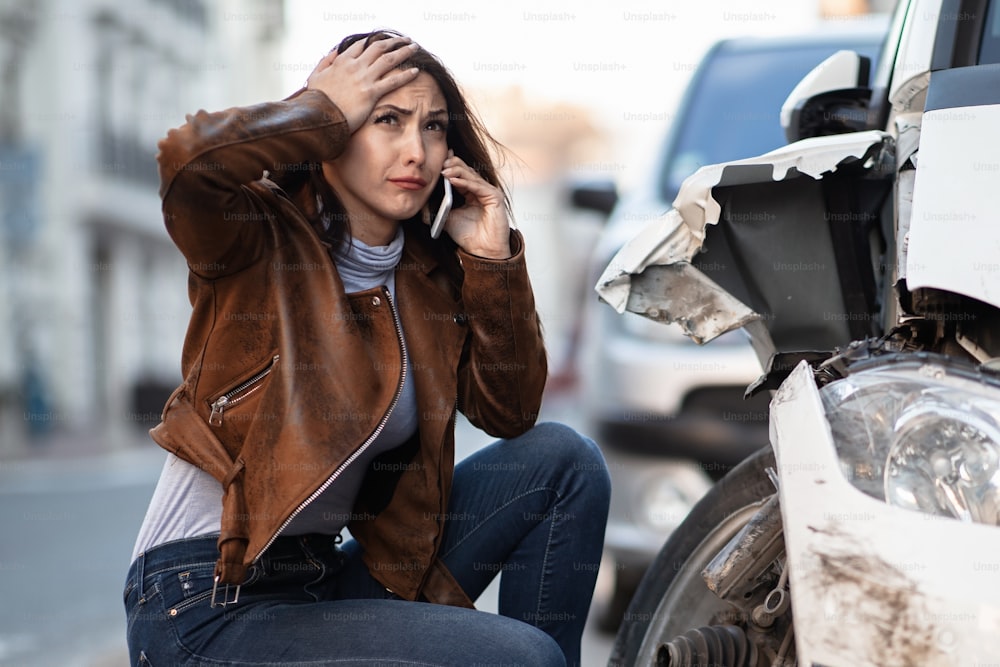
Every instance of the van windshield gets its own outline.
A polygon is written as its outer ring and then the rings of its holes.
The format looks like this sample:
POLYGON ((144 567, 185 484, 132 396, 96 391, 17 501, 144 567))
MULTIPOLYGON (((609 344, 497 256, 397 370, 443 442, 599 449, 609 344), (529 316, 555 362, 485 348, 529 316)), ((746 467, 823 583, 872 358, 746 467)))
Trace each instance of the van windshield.
POLYGON ((683 180, 701 166, 756 156, 787 144, 779 117, 781 106, 796 84, 818 64, 838 50, 851 49, 869 57, 874 64, 878 44, 853 43, 840 45, 807 46, 803 45, 771 50, 718 51, 708 64, 689 96, 688 106, 679 118, 681 125, 674 129, 672 148, 665 164, 661 182, 665 201, 673 200, 683 180))

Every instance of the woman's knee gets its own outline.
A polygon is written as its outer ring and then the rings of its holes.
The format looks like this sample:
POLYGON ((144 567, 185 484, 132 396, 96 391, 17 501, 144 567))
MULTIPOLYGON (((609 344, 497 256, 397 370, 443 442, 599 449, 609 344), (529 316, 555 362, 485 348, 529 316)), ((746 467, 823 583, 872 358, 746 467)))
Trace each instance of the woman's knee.
POLYGON ((536 425, 532 430, 532 435, 540 441, 536 443, 544 458, 558 469, 572 471, 574 475, 586 479, 588 485, 593 485, 593 492, 610 496, 610 477, 605 459, 598 445, 592 440, 581 434, 569 426, 558 422, 546 422, 536 425))
POLYGON ((502 664, 548 667, 563 667, 566 663, 565 655, 555 639, 537 627, 518 621, 518 625, 507 631, 506 644, 508 652, 504 657, 502 664))

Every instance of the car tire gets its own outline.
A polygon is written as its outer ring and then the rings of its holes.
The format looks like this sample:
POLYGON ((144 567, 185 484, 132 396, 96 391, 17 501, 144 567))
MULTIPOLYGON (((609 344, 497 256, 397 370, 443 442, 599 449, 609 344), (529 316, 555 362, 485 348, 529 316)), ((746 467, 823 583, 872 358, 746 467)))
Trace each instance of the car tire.
POLYGON ((655 664, 657 647, 689 630, 710 624, 713 613, 727 605, 708 590, 700 576, 700 572, 723 546, 740 530, 775 491, 766 470, 775 466, 773 451, 765 447, 749 457, 721 480, 698 502, 684 521, 670 536, 643 578, 624 615, 608 663, 609 667, 655 664), (679 597, 684 597, 688 604, 676 604, 679 597), (693 599, 699 604, 689 605, 693 599))

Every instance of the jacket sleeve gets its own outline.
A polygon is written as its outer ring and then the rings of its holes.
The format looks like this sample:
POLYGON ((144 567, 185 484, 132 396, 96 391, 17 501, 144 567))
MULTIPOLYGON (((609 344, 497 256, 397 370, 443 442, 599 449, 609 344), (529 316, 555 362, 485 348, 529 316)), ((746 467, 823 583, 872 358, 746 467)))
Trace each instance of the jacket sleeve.
POLYGON ((486 259, 458 250, 464 272, 462 295, 471 336, 459 373, 459 407, 471 423, 495 437, 516 437, 531 428, 537 420, 547 375, 547 360, 540 323, 538 319, 524 256, 523 240, 519 232, 511 230, 512 257, 505 260, 486 259))
POLYGON ((160 193, 167 232, 187 259, 192 271, 205 277, 214 277, 234 272, 249 264, 259 255, 269 213, 262 209, 249 184, 262 178, 267 170, 271 179, 281 183, 274 175, 292 173, 308 164, 334 159, 341 153, 350 137, 348 126, 341 112, 322 91, 305 90, 286 100, 230 109, 214 113, 202 111, 188 116, 186 124, 170 131, 159 144, 160 193))

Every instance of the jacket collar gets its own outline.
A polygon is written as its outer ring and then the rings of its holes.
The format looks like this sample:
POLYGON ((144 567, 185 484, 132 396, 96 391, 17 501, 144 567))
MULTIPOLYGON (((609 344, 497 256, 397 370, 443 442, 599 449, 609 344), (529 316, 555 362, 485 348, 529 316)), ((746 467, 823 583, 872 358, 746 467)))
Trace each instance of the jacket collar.
MULTIPOLYGON (((428 226, 416 219, 402 222, 405 236, 405 242, 402 261, 407 262, 410 269, 418 269, 427 276, 441 263, 441 252, 454 253, 455 243, 449 239, 431 239, 428 226)), ((311 182, 306 181, 290 198, 298 209, 303 213, 307 220, 317 214, 316 191, 311 182)), ((330 244, 316 231, 321 243, 329 249, 330 244)))

